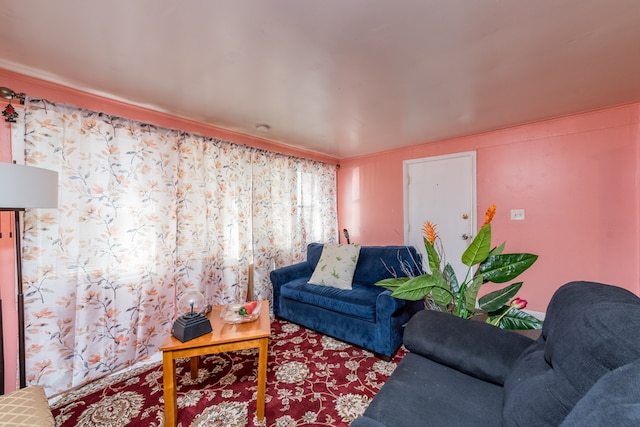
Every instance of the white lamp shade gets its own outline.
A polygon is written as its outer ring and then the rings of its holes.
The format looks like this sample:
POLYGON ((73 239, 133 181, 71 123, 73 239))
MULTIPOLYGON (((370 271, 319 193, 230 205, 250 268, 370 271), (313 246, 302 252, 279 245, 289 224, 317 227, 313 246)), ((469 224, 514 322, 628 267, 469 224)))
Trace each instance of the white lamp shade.
POLYGON ((3 162, 0 162, 0 209, 53 208, 57 208, 58 200, 58 173, 50 170, 39 168, 3 162))

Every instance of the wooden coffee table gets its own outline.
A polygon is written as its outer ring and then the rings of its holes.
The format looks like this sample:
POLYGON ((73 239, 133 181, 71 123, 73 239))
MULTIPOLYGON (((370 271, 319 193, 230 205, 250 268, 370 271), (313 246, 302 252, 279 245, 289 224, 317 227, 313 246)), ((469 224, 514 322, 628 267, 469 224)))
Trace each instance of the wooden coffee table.
POLYGON ((258 369, 257 417, 259 421, 264 418, 265 404, 268 345, 270 334, 270 318, 268 301, 264 300, 261 305, 260 317, 254 321, 240 324, 226 324, 221 321, 220 314, 223 306, 213 307, 211 312, 207 316, 211 322, 213 332, 183 343, 172 336, 168 337, 159 349, 163 352, 163 375, 165 418, 165 427, 175 427, 177 423, 177 383, 175 363, 176 358, 191 357, 190 368, 192 378, 197 378, 200 356, 209 354, 253 348, 259 348, 258 369))

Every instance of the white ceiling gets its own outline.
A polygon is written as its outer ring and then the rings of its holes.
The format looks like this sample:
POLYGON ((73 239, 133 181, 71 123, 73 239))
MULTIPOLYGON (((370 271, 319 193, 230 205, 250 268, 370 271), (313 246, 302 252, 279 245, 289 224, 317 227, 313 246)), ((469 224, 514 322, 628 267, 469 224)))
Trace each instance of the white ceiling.
POLYGON ((111 98, 339 158, 355 156, 640 100, 640 0, 367 0, 122 0, 100 1, 74 0, 0 0, 0 67, 111 98), (260 122, 272 126, 267 134, 255 129, 260 122))

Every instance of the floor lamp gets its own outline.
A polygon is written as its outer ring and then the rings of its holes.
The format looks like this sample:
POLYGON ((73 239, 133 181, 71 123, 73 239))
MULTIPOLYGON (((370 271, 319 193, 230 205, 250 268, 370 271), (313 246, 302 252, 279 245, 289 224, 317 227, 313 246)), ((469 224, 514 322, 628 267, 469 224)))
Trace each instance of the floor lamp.
MULTIPOLYGON (((0 211, 14 211, 17 291, 18 331, 18 353, 20 388, 24 388, 26 384, 25 349, 25 325, 23 283, 22 278, 20 212, 32 208, 57 208, 58 194, 58 173, 54 171, 33 167, 0 162, 0 211)), ((0 350, 2 370, 2 378, 4 378, 4 349, 0 350)), ((0 345, 3 345, 2 331, 0 328, 0 345)), ((0 301, 0 317, 1 315, 1 299, 0 301)))

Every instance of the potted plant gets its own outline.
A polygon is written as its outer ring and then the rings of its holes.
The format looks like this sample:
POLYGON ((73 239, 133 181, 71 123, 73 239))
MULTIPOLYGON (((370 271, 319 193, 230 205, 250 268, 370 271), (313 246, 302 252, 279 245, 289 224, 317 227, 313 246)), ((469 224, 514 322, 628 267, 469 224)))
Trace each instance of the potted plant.
POLYGON ((377 282, 376 285, 384 287, 392 291, 392 296, 402 299, 415 301, 424 300, 427 307, 447 312, 463 318, 470 318, 481 313, 487 316, 486 322, 505 329, 539 329, 543 322, 523 310, 528 302, 515 296, 522 286, 524 282, 515 282, 499 290, 489 293, 478 300, 477 296, 481 286, 488 282, 505 283, 514 279, 527 269, 537 260, 538 256, 526 253, 504 254, 505 243, 491 249, 491 221, 497 209, 493 203, 487 211, 484 224, 462 256, 462 263, 468 268, 463 280, 459 281, 451 265, 442 261, 442 244, 434 225, 427 221, 424 227, 424 243, 428 258, 427 262, 430 272, 413 277, 394 277, 377 282))

